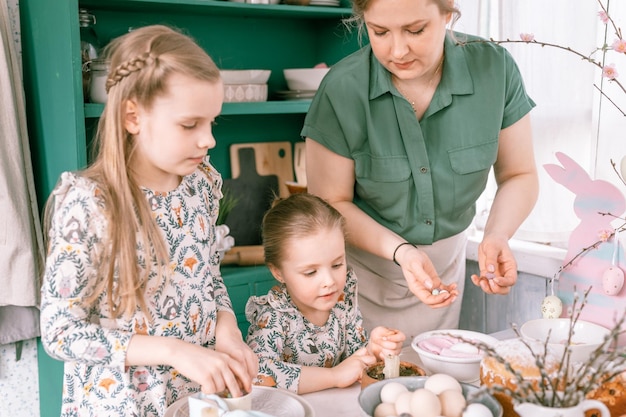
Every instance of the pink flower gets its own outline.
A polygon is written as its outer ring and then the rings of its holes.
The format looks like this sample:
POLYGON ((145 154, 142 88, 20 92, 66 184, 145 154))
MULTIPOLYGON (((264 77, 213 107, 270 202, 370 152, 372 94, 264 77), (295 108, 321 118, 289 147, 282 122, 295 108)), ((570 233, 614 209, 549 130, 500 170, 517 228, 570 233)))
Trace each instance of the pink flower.
POLYGON ((520 37, 522 41, 529 42, 533 41, 534 39, 534 34, 530 33, 520 33, 520 37))
POLYGON ((608 241, 608 239, 612 236, 613 232, 613 230, 605 229, 599 231, 598 236, 601 241, 604 242, 608 241))
POLYGON ((626 40, 620 39, 618 38, 613 42, 612 47, 613 50, 619 53, 626 53, 626 40))
POLYGON ((616 79, 619 75, 615 67, 615 64, 611 63, 613 64, 608 64, 603 67, 603 76, 609 79, 616 79))
POLYGON ((601 21, 605 24, 606 24, 609 22, 609 18, 608 14, 604 11, 600 11, 599 13, 598 11, 598 15, 601 21))

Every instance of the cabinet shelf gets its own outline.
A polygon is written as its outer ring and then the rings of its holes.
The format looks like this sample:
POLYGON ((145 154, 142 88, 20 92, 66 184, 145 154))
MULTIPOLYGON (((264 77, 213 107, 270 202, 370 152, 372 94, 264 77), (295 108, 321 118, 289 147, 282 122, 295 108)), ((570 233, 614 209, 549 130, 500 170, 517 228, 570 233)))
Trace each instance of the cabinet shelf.
MULTIPOLYGON (((239 103, 224 103, 222 110, 221 115, 252 115, 275 114, 303 114, 307 112, 312 100, 294 100, 292 101, 271 101, 261 102, 239 103)), ((84 106, 85 118, 99 118, 104 108, 104 104, 86 103, 84 106)))
MULTIPOLYGON (((149 8, 151 12, 176 13, 187 13, 191 11, 197 14, 214 14, 259 17, 268 16, 309 18, 313 19, 338 18, 349 16, 351 12, 350 7, 311 6, 256 4, 243 3, 231 1, 209 0, 181 0, 174 2, 170 0, 80 0, 80 6, 97 10, 134 11, 141 11, 149 8)), ((342 6, 347 4, 342 2, 342 6)))

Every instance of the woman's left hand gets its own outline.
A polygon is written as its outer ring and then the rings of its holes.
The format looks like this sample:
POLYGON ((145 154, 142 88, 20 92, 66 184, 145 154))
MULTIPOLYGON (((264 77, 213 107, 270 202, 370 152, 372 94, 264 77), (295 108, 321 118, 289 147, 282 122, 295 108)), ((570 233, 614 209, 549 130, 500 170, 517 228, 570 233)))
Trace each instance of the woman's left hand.
POLYGON ((480 272, 480 276, 473 274, 471 277, 473 283, 477 286, 481 287, 484 292, 488 294, 508 294, 517 280, 517 265, 512 252, 508 244, 508 238, 497 236, 485 235, 478 248, 478 261, 480 272))

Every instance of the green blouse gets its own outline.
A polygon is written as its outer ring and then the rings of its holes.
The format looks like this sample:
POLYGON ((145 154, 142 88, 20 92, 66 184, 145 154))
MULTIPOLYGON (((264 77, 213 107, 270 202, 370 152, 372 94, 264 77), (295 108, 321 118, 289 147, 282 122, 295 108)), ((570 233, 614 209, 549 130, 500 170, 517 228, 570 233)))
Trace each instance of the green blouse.
MULTIPOLYGON (((514 124, 536 105, 526 93, 518 67, 505 48, 486 42, 458 44, 448 35, 445 42, 445 57, 441 81, 428 108, 420 121, 416 119, 410 104, 392 84, 391 75, 377 60, 368 45, 333 66, 323 81, 306 116, 301 135, 315 140, 333 152, 355 161, 355 203, 378 222, 416 244, 427 244, 459 233, 469 226, 475 214, 475 202, 485 188, 491 166, 496 162, 500 130, 514 124)), ((457 39, 474 40, 470 35, 456 34, 457 39)))

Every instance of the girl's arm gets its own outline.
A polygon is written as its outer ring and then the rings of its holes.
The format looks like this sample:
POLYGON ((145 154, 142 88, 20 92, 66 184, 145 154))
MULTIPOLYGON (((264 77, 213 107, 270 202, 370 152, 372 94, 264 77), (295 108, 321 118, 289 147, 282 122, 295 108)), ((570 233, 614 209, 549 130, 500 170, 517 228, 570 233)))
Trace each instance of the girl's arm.
POLYGON ((366 348, 362 348, 336 366, 331 368, 302 366, 298 394, 303 394, 322 390, 330 388, 341 388, 348 387, 360 380, 363 372, 366 367, 376 362, 376 358, 368 352, 366 348))
POLYGON ((258 373, 259 365, 259 361, 257 356, 244 341, 236 320, 234 314, 226 311, 219 311, 217 315, 216 338, 215 350, 222 352, 227 354, 240 363, 245 367, 249 379, 245 386, 247 393, 251 387, 251 381, 258 373))
POLYGON ((172 337, 153 336, 134 334, 126 351, 126 366, 145 366, 168 365, 174 368, 190 379, 201 385, 203 393, 215 393, 228 389, 233 396, 239 396, 251 390, 251 379, 244 364, 225 353, 191 343, 172 337))

